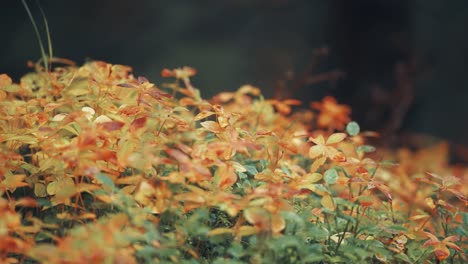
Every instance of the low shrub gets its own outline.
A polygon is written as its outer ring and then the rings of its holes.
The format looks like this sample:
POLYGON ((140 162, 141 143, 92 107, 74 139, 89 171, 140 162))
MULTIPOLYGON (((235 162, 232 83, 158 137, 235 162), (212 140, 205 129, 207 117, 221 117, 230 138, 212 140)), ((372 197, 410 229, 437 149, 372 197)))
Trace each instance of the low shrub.
POLYGON ((351 110, 330 97, 311 104, 309 109, 294 109, 299 101, 265 99, 258 88, 246 84, 234 92, 223 92, 206 101, 189 80, 197 72, 189 67, 163 70, 162 75, 171 81, 158 87, 143 77, 134 77, 130 67, 96 61, 80 66, 62 66, 48 72, 39 67, 15 84, 5 73, 0 76, 0 258, 2 263, 339 263, 461 263, 466 262, 468 215, 466 211, 466 168, 449 166, 444 143, 433 146, 431 150, 384 149, 378 152, 367 142, 378 133, 363 131, 349 117, 351 110))

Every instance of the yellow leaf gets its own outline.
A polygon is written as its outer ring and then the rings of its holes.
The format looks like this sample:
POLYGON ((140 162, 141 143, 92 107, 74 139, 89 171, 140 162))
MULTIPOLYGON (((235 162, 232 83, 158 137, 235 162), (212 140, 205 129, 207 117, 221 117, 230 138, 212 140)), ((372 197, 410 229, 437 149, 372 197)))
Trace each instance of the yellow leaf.
POLYGON ((327 193, 322 190, 318 188, 317 189, 317 184, 304 184, 299 186, 302 189, 306 189, 310 190, 315 193, 322 196, 326 194, 327 193))
POLYGON ((51 195, 56 195, 64 197, 68 197, 74 194, 69 192, 72 191, 72 187, 75 187, 74 181, 70 178, 66 177, 64 178, 58 179, 48 184, 46 189, 48 194, 51 195))
POLYGON ((345 139, 346 138, 346 134, 344 133, 335 133, 331 135, 330 136, 326 141, 326 145, 338 143, 345 139))
POLYGON ((107 116, 105 115, 101 115, 97 117, 94 121, 94 123, 99 124, 105 123, 108 122, 112 122, 113 120, 107 116))
POLYGON ((311 166, 310 170, 313 174, 314 173, 325 163, 326 159, 326 157, 322 157, 317 159, 316 159, 311 166))
POLYGON ((255 199, 252 200, 249 204, 249 206, 256 207, 260 207, 272 201, 272 198, 268 196, 267 197, 263 197, 255 199))
POLYGON ((52 118, 53 123, 54 122, 59 122, 64 120, 67 116, 67 114, 63 113, 61 113, 56 115, 52 118))
POLYGON ((213 236, 225 234, 232 234, 233 232, 234 231, 230 228, 216 228, 212 230, 211 229, 208 233, 208 236, 213 236))
POLYGON ((425 197, 425 201, 428 206, 432 209, 434 209, 436 206, 433 199, 429 197, 427 197, 426 199, 425 197))
POLYGON ((47 159, 39 161, 39 171, 43 172, 51 168, 55 167, 55 163, 59 163, 58 162, 56 159, 52 158, 47 158, 47 159))
POLYGON ((200 195, 196 193, 190 192, 185 193, 179 194, 174 196, 175 200, 179 201, 197 203, 204 203, 205 201, 205 199, 200 195))
MULTIPOLYGON (((353 233, 349 232, 344 232, 346 233, 341 232, 336 234, 335 234, 330 237, 330 239, 336 243, 338 243, 340 238, 344 236, 345 239, 353 236, 353 233)), ((345 243, 345 241, 342 242, 345 243)))
POLYGON ((258 229, 252 226, 242 226, 237 230, 237 234, 235 234, 239 237, 254 235, 254 234, 258 233, 258 229))
POLYGON ((71 84, 65 89, 64 89, 63 93, 73 98, 78 96, 91 94, 90 93, 92 92, 91 88, 89 88, 88 83, 88 79, 86 78, 75 78, 71 84))
POLYGON ((251 85, 244 85, 240 87, 237 92, 240 94, 250 94, 254 96, 257 96, 261 94, 261 90, 258 88, 251 85))
POLYGON ((38 143, 38 140, 36 136, 32 135, 12 135, 12 136, 7 138, 8 141, 19 141, 24 144, 27 144, 34 145, 38 143))
POLYGON ((47 193, 50 195, 55 195, 57 186, 57 182, 55 181, 50 183, 47 186, 47 193))
POLYGON ((70 213, 66 212, 61 212, 63 213, 59 213, 55 216, 59 219, 69 220, 73 220, 73 216, 70 213))
POLYGON ((124 187, 120 190, 124 193, 127 194, 131 194, 135 191, 136 187, 135 185, 129 185, 124 187))
POLYGON ((93 108, 89 107, 85 106, 87 107, 82 107, 81 111, 85 112, 85 115, 88 120, 91 120, 92 118, 95 114, 95 110, 93 108))
POLYGON ((237 172, 245 172, 247 171, 245 167, 239 163, 234 161, 230 161, 230 165, 232 165, 232 166, 236 171, 237 172))
POLYGON ((319 173, 313 172, 314 173, 309 173, 303 176, 301 182, 306 183, 315 183, 319 181, 323 178, 323 175, 319 173))
POLYGON ((320 145, 315 145, 311 147, 310 147, 308 155, 310 159, 313 159, 324 154, 324 147, 320 145))
POLYGON ((74 135, 79 135, 81 130, 81 129, 77 123, 76 122, 72 122, 67 124, 60 129, 62 129, 69 132, 74 135))
POLYGON ((333 201, 333 199, 330 194, 326 194, 322 197, 321 202, 321 204, 322 206, 331 210, 335 210, 335 205, 333 201))
POLYGON ((310 136, 309 141, 311 141, 317 145, 325 145, 325 141, 323 136, 321 135, 319 135, 319 136, 315 138, 311 137, 310 136))
POLYGON ((219 133, 221 133, 223 130, 219 124, 213 121, 205 121, 200 123, 204 128, 216 134, 219 133))
POLYGON ((415 215, 411 217, 408 219, 413 221, 415 220, 426 219, 430 217, 429 215, 415 215))
POLYGON ((46 188, 45 184, 41 183, 35 183, 34 186, 34 193, 36 197, 46 197, 47 195, 46 188))
POLYGON ((143 179, 141 175, 132 175, 134 176, 129 176, 123 177, 116 179, 115 183, 118 184, 135 185, 139 183, 143 179))

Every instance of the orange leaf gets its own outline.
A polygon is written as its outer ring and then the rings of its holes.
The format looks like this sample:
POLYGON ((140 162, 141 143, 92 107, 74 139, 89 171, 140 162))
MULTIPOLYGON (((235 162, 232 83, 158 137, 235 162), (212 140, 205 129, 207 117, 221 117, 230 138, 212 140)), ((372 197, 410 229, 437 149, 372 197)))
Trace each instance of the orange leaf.
POLYGON ((164 77, 171 77, 175 76, 174 72, 168 69, 163 69, 161 72, 161 76, 164 77))
POLYGON ((439 261, 442 261, 446 259, 446 258, 450 256, 450 252, 448 248, 444 246, 436 246, 434 249, 434 253, 439 261))
POLYGON ((326 194, 322 197, 321 202, 321 204, 322 206, 331 210, 335 210, 335 205, 333 201, 333 199, 330 194, 326 194))
POLYGON ((179 100, 179 104, 182 106, 186 106, 195 105, 198 103, 192 98, 188 97, 184 97, 179 100))
POLYGON ((3 88, 12 84, 12 79, 6 74, 0 74, 0 89, 4 89, 3 88))
POLYGON ((204 110, 202 111, 193 118, 195 119, 193 120, 198 121, 202 119, 206 118, 215 114, 215 113, 211 111, 204 110))
POLYGON ((282 102, 288 105, 295 105, 297 106, 302 104, 302 101, 295 99, 286 99, 282 102))
POLYGON ((272 230, 274 233, 278 233, 282 231, 286 227, 286 223, 284 219, 278 214, 274 214, 273 216, 272 214, 272 220, 271 227, 272 225, 272 230))
POLYGON ((26 198, 22 198, 15 202, 15 206, 28 207, 38 207, 38 204, 36 200, 32 198, 28 197, 24 197, 26 198))
POLYGON ((17 189, 16 188, 28 186, 30 185, 24 181, 26 177, 26 175, 24 174, 19 174, 17 175, 5 175, 5 177, 1 183, 0 181, 0 190, 2 189, 6 190, 5 189, 10 191, 13 192, 17 189))
POLYGON ((227 166, 229 167, 219 167, 221 168, 217 171, 219 176, 219 187, 223 190, 233 185, 237 180, 237 176, 234 170, 231 166, 227 166))
POLYGON ((344 153, 340 152, 336 152, 332 157, 333 162, 334 161, 341 162, 345 162, 347 159, 344 153))
POLYGON ((244 216, 245 218, 248 222, 256 227, 260 228, 260 230, 266 230, 270 229, 270 219, 269 214, 265 209, 256 207, 252 207, 254 208, 249 208, 245 210, 244 211, 244 216))
POLYGON ((213 97, 213 100, 217 102, 224 103, 230 100, 234 97, 235 94, 231 92, 222 92, 213 97))
POLYGON ((93 213, 84 213, 80 215, 76 218, 81 219, 96 219, 96 215, 93 213))

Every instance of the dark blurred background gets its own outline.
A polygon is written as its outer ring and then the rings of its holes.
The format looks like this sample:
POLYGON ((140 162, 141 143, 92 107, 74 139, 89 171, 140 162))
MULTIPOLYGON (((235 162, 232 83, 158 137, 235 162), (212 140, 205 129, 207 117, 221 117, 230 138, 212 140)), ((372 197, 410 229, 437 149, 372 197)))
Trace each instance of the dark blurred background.
MULTIPOLYGON (((193 82, 206 98, 220 91, 233 90, 246 83, 259 86, 268 97, 302 99, 306 105, 313 100, 319 100, 326 95, 332 95, 353 108, 353 117, 366 128, 379 130, 387 133, 402 132, 424 133, 448 139, 456 144, 468 144, 468 35, 465 30, 468 25, 468 0, 437 1, 433 0, 191 0, 158 1, 94 0, 68 1, 42 0, 41 5, 49 21, 55 56, 72 59, 80 64, 89 59, 103 60, 112 63, 132 66, 136 75, 142 75, 157 83, 161 83, 160 71, 164 68, 191 66, 199 71, 193 82)), ((41 58, 38 42, 21 0, 4 0, 0 6, 0 72, 7 73, 17 81, 28 70, 25 62, 41 58)), ((27 1, 38 23, 42 27, 42 19, 36 1, 27 1)))

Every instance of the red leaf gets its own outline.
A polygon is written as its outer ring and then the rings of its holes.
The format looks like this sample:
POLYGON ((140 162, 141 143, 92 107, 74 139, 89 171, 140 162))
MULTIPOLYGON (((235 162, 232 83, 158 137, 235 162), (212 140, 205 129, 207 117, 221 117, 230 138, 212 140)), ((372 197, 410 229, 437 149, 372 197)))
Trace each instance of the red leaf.
POLYGON ((164 77, 171 77, 175 76, 174 72, 168 69, 163 69, 161 72, 161 76, 164 77))
POLYGON ((131 84, 125 83, 119 83, 121 84, 117 84, 117 86, 125 88, 135 88, 135 86, 131 84))
POLYGON ((164 92, 157 88, 152 88, 146 93, 148 94, 155 99, 159 100, 160 99, 164 97, 166 98, 170 98, 173 97, 169 94, 164 92))
POLYGON ((134 120, 133 121, 130 126, 130 131, 132 131, 132 132, 142 128, 145 127, 147 120, 147 116, 143 116, 145 117, 141 117, 134 120))
POLYGON ((122 122, 116 121, 113 121, 109 122, 99 123, 98 126, 101 129, 108 131, 113 131, 121 129, 125 124, 122 122))

